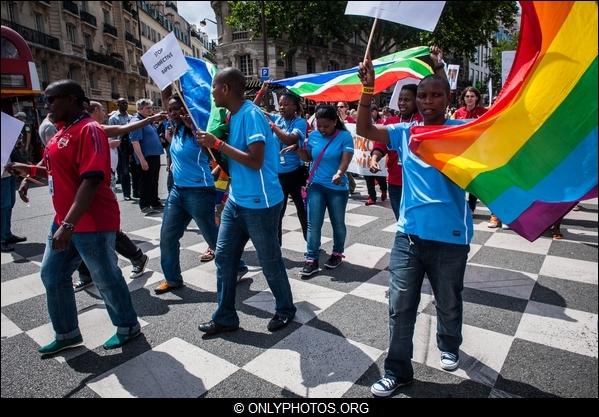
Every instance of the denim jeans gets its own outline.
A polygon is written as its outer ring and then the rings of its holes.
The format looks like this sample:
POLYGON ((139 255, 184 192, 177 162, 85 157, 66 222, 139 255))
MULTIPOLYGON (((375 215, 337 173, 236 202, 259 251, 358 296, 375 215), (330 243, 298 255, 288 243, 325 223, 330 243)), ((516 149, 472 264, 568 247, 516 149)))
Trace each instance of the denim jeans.
POLYGON ((437 345, 440 350, 457 354, 462 341, 462 298, 463 282, 469 249, 469 245, 460 245, 420 239, 416 236, 397 232, 390 260, 389 326, 390 332, 390 347, 384 364, 386 376, 392 376, 401 381, 410 381, 413 377, 413 370, 411 362, 413 351, 413 335, 423 278, 426 274, 431 284, 436 303, 437 321, 437 345))
POLYGON ((161 265, 167 283, 175 286, 183 283, 180 265, 180 241, 189 223, 193 218, 209 247, 214 249, 217 243, 218 229, 214 220, 215 210, 215 199, 216 191, 214 187, 181 187, 174 185, 169 193, 163 215, 163 220, 160 235, 161 265))
POLYGON ((399 218, 399 209, 401 201, 402 191, 402 186, 395 185, 389 184, 388 186, 389 194, 389 198, 390 204, 395 216, 396 220, 400 219, 399 218))
POLYGON ((247 241, 251 239, 267 282, 275 298, 275 312, 283 317, 293 318, 296 312, 289 282, 277 237, 277 232, 279 216, 282 206, 282 202, 270 208, 260 209, 244 208, 234 203, 229 199, 226 204, 222 214, 216 249, 217 285, 217 300, 218 306, 212 317, 213 321, 221 325, 234 326, 239 325, 239 319, 235 307, 235 302, 238 264, 247 241))
POLYGON ((12 236, 11 227, 12 210, 16 201, 16 179, 12 176, 1 178, 1 240, 4 241, 12 236))
POLYGON ((333 231, 333 252, 343 253, 346 236, 345 213, 349 196, 347 191, 343 190, 333 190, 317 184, 312 184, 309 188, 307 201, 308 217, 307 249, 306 258, 311 259, 318 260, 321 243, 321 232, 324 220, 325 209, 327 208, 333 231))
POLYGON ((80 334, 78 323, 77 310, 71 277, 82 259, 90 269, 93 280, 101 295, 112 323, 117 327, 117 333, 127 334, 140 328, 136 313, 133 307, 129 291, 117 262, 117 257, 115 251, 115 232, 73 233, 68 249, 61 251, 52 250, 52 237, 58 228, 57 224, 52 224, 48 237, 41 267, 41 278, 46 290, 48 309, 57 340, 72 338, 80 334))

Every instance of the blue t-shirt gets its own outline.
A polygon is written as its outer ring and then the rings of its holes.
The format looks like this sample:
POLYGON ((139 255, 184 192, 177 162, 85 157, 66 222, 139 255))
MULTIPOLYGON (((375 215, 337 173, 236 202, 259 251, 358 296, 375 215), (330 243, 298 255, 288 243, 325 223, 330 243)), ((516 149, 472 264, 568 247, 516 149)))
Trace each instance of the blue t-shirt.
POLYGON ((312 158, 311 171, 323 148, 332 140, 333 141, 326 149, 313 175, 312 182, 334 190, 348 190, 348 183, 347 178, 344 174, 339 185, 334 184, 332 181, 333 176, 337 173, 344 152, 354 154, 354 144, 352 136, 347 130, 337 130, 333 137, 325 137, 317 130, 310 132, 308 143, 308 151, 312 158))
MULTIPOLYGON (((162 155, 163 149, 157 130, 152 123, 142 128, 129 133, 130 142, 139 142, 141 147, 142 153, 144 157, 162 155)), ((138 113, 130 121, 134 122, 145 118, 138 113)), ((135 160, 139 165, 139 160, 134 153, 135 160)))
MULTIPOLYGON (((302 147, 304 142, 307 125, 306 120, 300 117, 296 117, 292 120, 287 120, 279 114, 273 113, 270 116, 274 123, 284 131, 287 135, 298 134, 298 139, 297 146, 302 147)), ((278 173, 288 173, 296 170, 303 164, 296 152, 291 151, 279 156, 279 162, 278 173)), ((279 144, 281 150, 290 145, 283 144, 273 130, 273 136, 279 144)))
MULTIPOLYGON (((415 235, 423 239, 455 244, 469 244, 473 235, 473 227, 472 214, 465 197, 465 191, 458 187, 436 168, 427 164, 409 150, 410 128, 418 123, 414 122, 394 124, 387 126, 390 140, 389 149, 397 151, 403 167, 403 187, 398 224, 398 230, 403 233, 415 235)), ((446 120, 446 125, 458 125, 463 124, 464 120, 446 120)))
POLYGON ((229 168, 231 180, 229 198, 235 203, 243 207, 257 209, 270 208, 280 203, 283 199, 283 193, 278 177, 279 153, 279 141, 275 140, 267 120, 260 108, 247 99, 238 111, 231 116, 228 144, 246 153, 250 144, 257 142, 265 142, 263 165, 258 171, 229 158, 229 168))
POLYGON ((194 136, 184 128, 184 125, 180 124, 174 134, 170 146, 170 152, 172 164, 172 172, 174 184, 181 187, 210 187, 214 186, 214 181, 209 163, 209 157, 206 150, 198 144, 194 136))

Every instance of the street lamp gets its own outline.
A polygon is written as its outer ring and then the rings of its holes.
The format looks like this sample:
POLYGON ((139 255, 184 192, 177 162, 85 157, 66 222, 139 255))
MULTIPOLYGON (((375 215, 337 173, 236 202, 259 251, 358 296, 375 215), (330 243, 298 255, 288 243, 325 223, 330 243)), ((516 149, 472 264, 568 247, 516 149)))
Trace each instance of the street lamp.
POLYGON ((216 23, 214 20, 207 18, 205 18, 199 22, 200 26, 205 27, 207 26, 207 22, 205 21, 209 21, 217 25, 217 21, 216 23))

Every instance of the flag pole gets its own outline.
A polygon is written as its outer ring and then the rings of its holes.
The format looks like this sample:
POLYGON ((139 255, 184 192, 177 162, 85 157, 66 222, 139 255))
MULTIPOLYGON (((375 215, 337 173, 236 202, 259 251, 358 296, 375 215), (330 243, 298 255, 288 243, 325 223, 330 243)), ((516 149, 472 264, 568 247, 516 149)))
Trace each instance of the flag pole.
MULTIPOLYGON (((185 101, 184 97, 180 91, 177 85, 176 81, 175 80, 172 84, 172 85, 174 89, 181 99, 196 129, 196 130, 201 131, 201 130, 197 124, 185 101)), ((210 148, 206 148, 212 159, 216 161, 216 159, 213 154, 211 149, 210 148)))
POLYGON ((370 49, 377 22, 378 22, 378 18, 377 16, 374 20, 373 24, 369 38, 366 49, 363 62, 365 61, 369 54, 370 49))

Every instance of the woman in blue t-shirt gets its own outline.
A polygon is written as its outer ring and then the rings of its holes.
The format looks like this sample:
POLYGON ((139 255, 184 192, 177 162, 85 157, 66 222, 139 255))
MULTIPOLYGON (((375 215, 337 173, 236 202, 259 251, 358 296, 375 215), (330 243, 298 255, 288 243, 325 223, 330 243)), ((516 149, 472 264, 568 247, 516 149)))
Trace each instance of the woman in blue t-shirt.
POLYGON ((308 223, 306 260, 300 275, 308 278, 319 270, 318 261, 321 242, 321 231, 324 220, 325 209, 327 208, 332 227, 334 244, 332 254, 324 266, 330 269, 338 267, 342 261, 346 235, 345 214, 348 198, 348 181, 345 173, 353 156, 354 148, 353 139, 338 116, 335 107, 328 105, 319 105, 316 110, 315 114, 317 129, 309 134, 307 149, 298 150, 300 157, 305 161, 312 161, 308 183, 309 188, 307 202, 308 223))
POLYGON ((280 153, 278 171, 279 180, 284 194, 283 204, 279 221, 279 243, 282 243, 282 222, 286 209, 288 197, 292 196, 305 240, 307 236, 307 217, 300 189, 306 184, 306 171, 305 166, 294 151, 303 146, 307 128, 306 120, 299 115, 301 110, 299 97, 291 93, 285 93, 280 96, 279 102, 280 114, 268 114, 270 121, 270 126, 280 146, 280 153))

